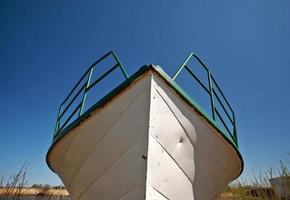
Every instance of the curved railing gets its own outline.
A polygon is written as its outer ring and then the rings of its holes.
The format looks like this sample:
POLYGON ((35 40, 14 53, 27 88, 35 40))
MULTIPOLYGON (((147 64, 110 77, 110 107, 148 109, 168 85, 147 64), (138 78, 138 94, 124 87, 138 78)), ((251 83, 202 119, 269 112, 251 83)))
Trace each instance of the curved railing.
POLYGON ((227 99, 226 98, 217 82, 208 68, 195 53, 191 53, 190 54, 176 72, 172 78, 172 80, 175 80, 182 70, 185 69, 199 84, 207 93, 209 96, 211 104, 212 119, 217 122, 217 118, 219 119, 226 130, 231 136, 236 144, 237 145, 238 145, 236 123, 235 114, 227 99), (190 68, 188 65, 190 60, 192 58, 198 61, 205 70, 206 70, 207 74, 207 79, 208 83, 204 84, 190 68), (226 116, 231 124, 233 128, 232 129, 230 128, 228 123, 225 122, 225 120, 220 112, 216 106, 216 104, 215 100, 218 100, 217 101, 223 110, 226 116), (225 103, 223 103, 222 99, 223 99, 225 103), (228 111, 229 108, 230 114, 228 111), (227 107, 228 109, 225 108, 227 107))
MULTIPOLYGON (((86 96, 89 90, 102 80, 117 68, 120 68, 125 80, 129 79, 128 75, 126 71, 122 65, 120 61, 114 52, 110 51, 90 66, 88 70, 84 73, 80 79, 66 97, 59 107, 53 139, 68 126, 69 123, 73 116, 74 116, 78 113, 77 117, 79 118, 83 112, 84 107, 86 100, 86 96), (101 61, 105 59, 111 55, 116 63, 104 73, 91 83, 91 79, 94 69, 101 61), (78 104, 77 105, 70 114, 68 111, 74 102, 78 104), (83 95, 80 101, 76 102, 79 95, 83 95), (67 113, 68 117, 64 117, 67 113), (60 123, 62 119, 64 122, 60 123), (82 84, 83 80, 85 82, 82 84), (80 88, 77 90, 78 86, 80 88), (64 107, 65 103, 67 105, 64 107), (67 100, 72 99, 69 101, 67 100)), ((221 89, 208 68, 194 53, 191 53, 177 71, 171 79, 174 81, 179 75, 184 68, 199 84, 206 92, 209 96, 211 104, 211 109, 212 119, 215 121, 220 120, 222 124, 233 139, 237 146, 238 145, 237 138, 236 124, 235 115, 233 110, 221 89), (189 66, 189 62, 192 58, 198 61, 201 65, 207 72, 207 84, 204 84, 190 68, 189 66), (231 129, 220 112, 217 107, 217 102, 224 112, 229 121, 233 128, 231 129), (230 112, 229 114, 228 109, 230 112)))
POLYGON ((83 109, 85 104, 87 92, 108 75, 113 71, 118 68, 120 68, 122 73, 126 80, 127 78, 128 80, 128 75, 125 69, 116 55, 113 51, 110 51, 90 66, 89 68, 82 76, 67 96, 64 101, 60 105, 57 117, 55 129, 54 133, 54 137, 56 137, 68 124, 68 123, 76 113, 78 113, 78 117, 83 113, 83 109), (98 78, 93 82, 91 84, 91 79, 93 72, 94 69, 97 65, 98 64, 111 55, 116 62, 116 63, 98 78), (76 107, 62 123, 61 122, 68 110, 80 95, 82 95, 81 101, 79 102, 78 103, 76 107), (79 88, 74 96, 72 96, 72 95, 80 85, 81 85, 80 90, 79 88), (85 83, 81 86, 82 81, 85 80, 86 77, 86 79, 85 83), (71 99, 67 105, 63 108, 70 98, 72 98, 71 99))

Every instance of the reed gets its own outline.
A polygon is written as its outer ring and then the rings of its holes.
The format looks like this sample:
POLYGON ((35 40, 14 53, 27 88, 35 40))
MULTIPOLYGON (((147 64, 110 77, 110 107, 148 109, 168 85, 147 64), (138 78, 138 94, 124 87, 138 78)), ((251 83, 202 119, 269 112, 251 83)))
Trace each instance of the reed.
POLYGON ((24 187, 27 187, 28 183, 27 176, 28 163, 24 163, 18 172, 14 174, 9 177, 6 183, 4 183, 4 177, 1 178, 0 185, 2 193, 0 195, 0 199, 3 200, 18 200, 21 193, 24 187))
POLYGON ((69 199, 68 194, 63 186, 57 186, 53 187, 47 184, 41 185, 43 184, 33 184, 32 187, 28 187, 28 181, 27 177, 28 167, 29 165, 26 163, 21 166, 21 167, 18 171, 18 172, 10 176, 6 182, 3 176, 0 179, 0 200, 17 200, 30 199, 31 196, 33 196, 35 200, 60 200, 65 199, 65 200, 69 199))

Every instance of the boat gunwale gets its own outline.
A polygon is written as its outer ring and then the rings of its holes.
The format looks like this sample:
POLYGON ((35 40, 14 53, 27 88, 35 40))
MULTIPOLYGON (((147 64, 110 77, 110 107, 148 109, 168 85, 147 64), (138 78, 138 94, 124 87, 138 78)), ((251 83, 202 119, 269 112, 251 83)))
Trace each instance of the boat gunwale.
POLYGON ((49 168, 54 172, 55 172, 50 165, 48 158, 51 151, 56 144, 68 133, 74 128, 81 124, 85 120, 91 116, 94 112, 96 110, 104 106, 125 89, 131 85, 134 81, 142 75, 149 71, 156 72, 165 82, 171 88, 175 91, 178 96, 184 101, 208 122, 233 148, 237 154, 240 160, 241 164, 241 169, 239 174, 236 178, 241 174, 244 168, 244 162, 241 154, 237 145, 234 140, 232 135, 228 133, 224 130, 205 112, 203 108, 196 103, 174 80, 172 80, 170 76, 165 72, 163 70, 160 66, 156 66, 151 64, 152 65, 146 65, 142 66, 139 70, 102 98, 92 106, 85 112, 66 127, 57 135, 53 139, 52 143, 50 146, 46 155, 46 162, 49 168))

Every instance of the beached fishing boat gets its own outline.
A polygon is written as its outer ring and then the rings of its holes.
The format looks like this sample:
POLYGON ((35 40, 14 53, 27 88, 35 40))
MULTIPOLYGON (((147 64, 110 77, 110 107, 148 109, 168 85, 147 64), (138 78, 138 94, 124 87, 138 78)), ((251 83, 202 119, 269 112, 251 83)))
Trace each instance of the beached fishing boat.
POLYGON ((234 112, 209 70, 195 54, 191 53, 172 78, 166 74, 160 66, 148 65, 144 66, 133 75, 129 77, 114 52, 109 52, 90 67, 62 103, 59 110, 52 144, 47 154, 47 164, 62 180, 73 200, 87 200, 91 199, 110 200, 161 200, 165 199, 178 200, 214 200, 228 183, 239 176, 243 169, 243 161, 238 149, 238 145, 234 112), (89 108, 85 109, 86 97, 92 88, 117 68, 120 69, 125 79, 123 83, 115 88, 89 108), (186 70, 203 89, 210 99, 210 113, 196 103, 175 81, 182 70, 186 70), (94 80, 92 78, 93 69, 102 61, 112 56, 117 63, 106 72, 94 80), (206 70, 208 81, 205 85, 190 68, 188 62, 193 58, 206 70), (80 100, 69 114, 68 110, 80 95, 80 100))

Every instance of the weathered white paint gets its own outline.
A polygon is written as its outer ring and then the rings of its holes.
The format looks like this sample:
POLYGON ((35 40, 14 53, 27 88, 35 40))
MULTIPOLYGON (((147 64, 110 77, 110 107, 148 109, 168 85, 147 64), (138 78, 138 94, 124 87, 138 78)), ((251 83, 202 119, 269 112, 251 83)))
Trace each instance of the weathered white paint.
POLYGON ((48 156, 49 164, 61 178, 67 188, 73 200, 86 200, 90 199, 111 200, 139 200, 143 199, 150 200, 161 200, 165 199, 180 200, 212 200, 225 187, 228 182, 238 176, 241 166, 241 161, 234 150, 207 121, 184 102, 162 79, 157 73, 150 70, 137 79, 134 83, 102 108, 98 109, 85 121, 65 135, 53 148, 48 156))
POLYGON ((229 182, 239 175, 241 168, 241 162, 238 156, 230 144, 228 144, 225 140, 203 117, 198 114, 189 106, 162 80, 157 76, 153 76, 151 91, 151 101, 150 118, 149 139, 148 160, 149 166, 147 172, 147 176, 152 178, 147 178, 147 185, 150 184, 157 190, 169 199, 182 199, 213 200, 222 191, 229 182), (167 160, 163 165, 162 169, 163 173, 159 174, 154 167, 150 167, 150 162, 154 163, 164 161, 163 159, 167 160), (156 157, 157 147, 165 150, 156 157), (168 170, 168 166, 172 166, 174 163, 177 168, 168 170), (155 145, 152 151, 150 147, 151 143, 160 145, 155 145), (189 195, 191 188, 193 191, 193 196, 189 195), (173 159, 165 159, 170 156, 173 159), (152 154, 153 159, 149 159, 152 154), (168 181, 170 177, 173 181, 168 181), (182 174, 175 177, 176 174, 182 174), (150 140, 156 140, 151 142, 150 140))

